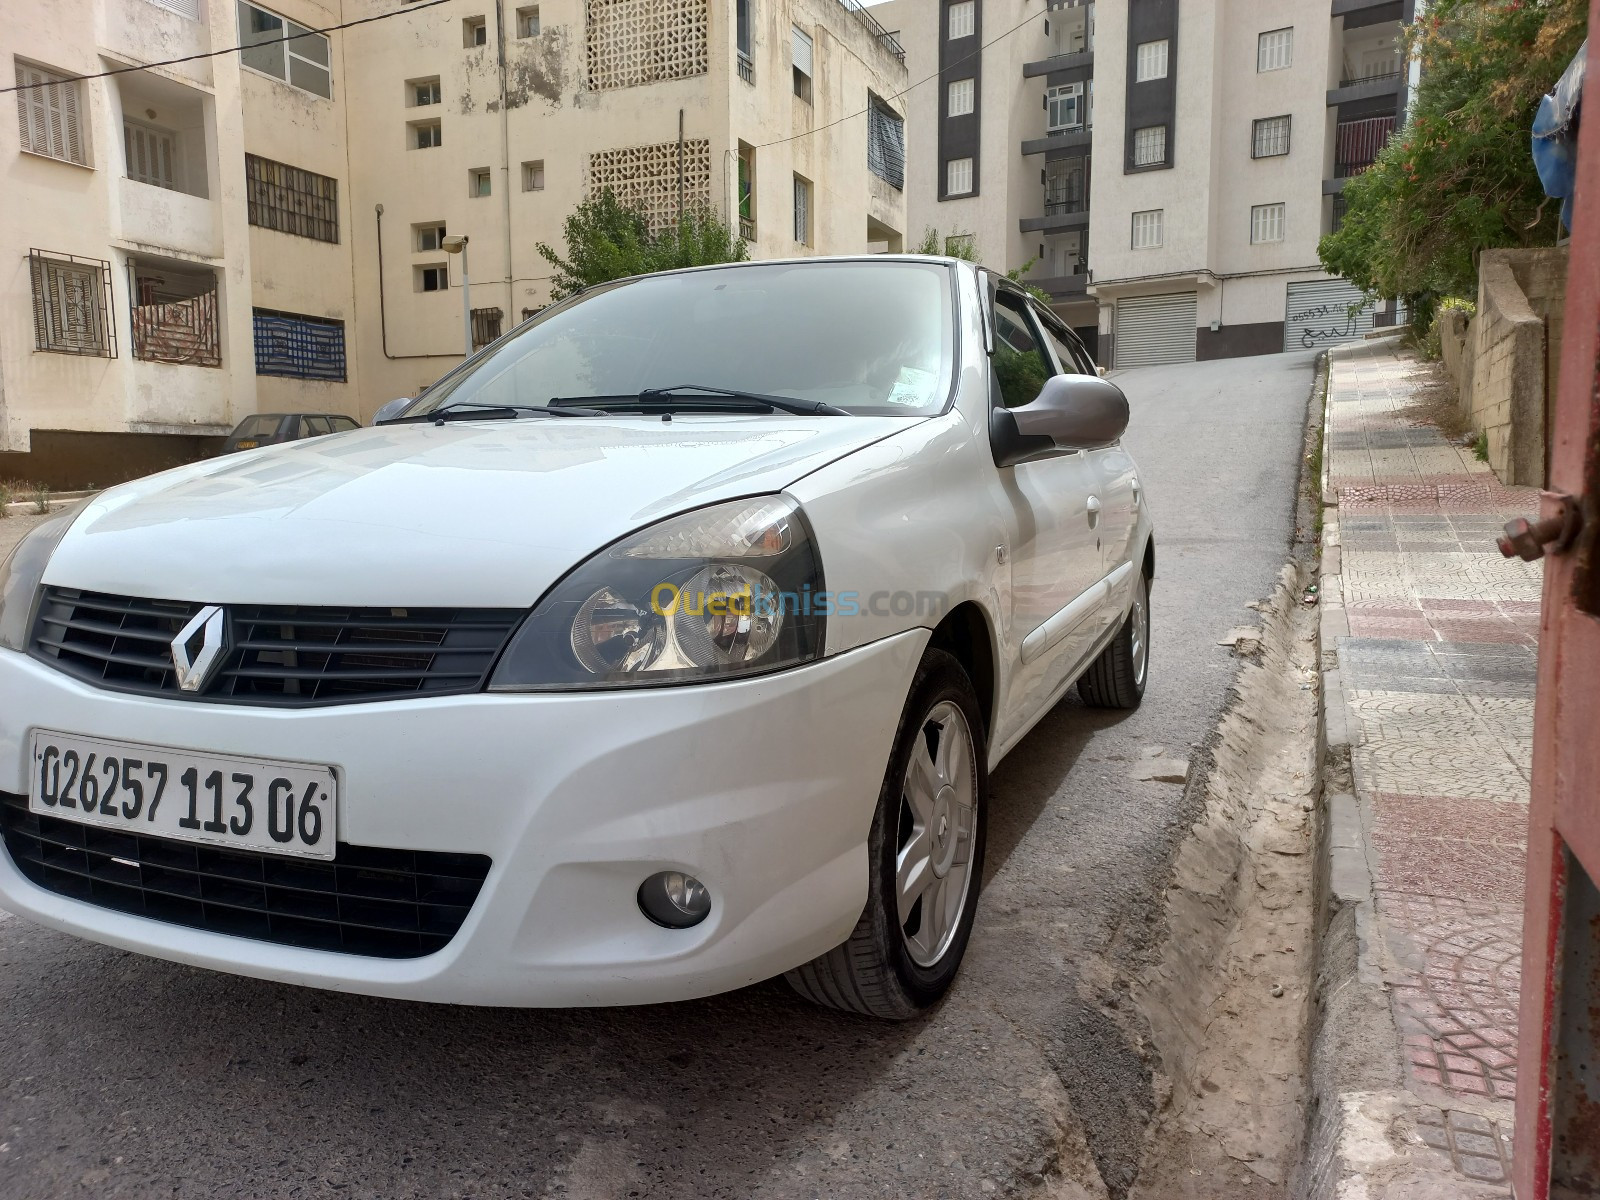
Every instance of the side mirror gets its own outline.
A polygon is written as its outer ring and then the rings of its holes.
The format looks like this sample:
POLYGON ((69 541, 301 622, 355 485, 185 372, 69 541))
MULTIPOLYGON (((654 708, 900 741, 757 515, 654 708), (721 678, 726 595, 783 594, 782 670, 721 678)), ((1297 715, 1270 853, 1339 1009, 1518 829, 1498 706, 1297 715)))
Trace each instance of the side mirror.
POLYGON ((414 401, 415 397, 402 397, 388 402, 381 406, 375 414, 372 423, 373 427, 382 425, 402 414, 414 401))
POLYGON ((1123 435, 1129 422, 1129 405, 1119 386, 1096 376, 1071 375, 1050 377, 1032 403, 1013 409, 993 408, 990 417, 991 446, 996 465, 1002 467, 1082 449, 1093 449, 1113 444, 1123 435))

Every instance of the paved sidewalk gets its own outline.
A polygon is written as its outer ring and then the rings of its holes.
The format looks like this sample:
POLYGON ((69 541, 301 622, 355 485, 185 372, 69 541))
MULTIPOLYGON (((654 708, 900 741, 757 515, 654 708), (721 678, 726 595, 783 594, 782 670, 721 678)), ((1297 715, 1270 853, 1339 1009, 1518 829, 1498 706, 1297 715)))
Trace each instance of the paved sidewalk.
POLYGON ((1541 577, 1539 566, 1502 558, 1493 539, 1507 520, 1537 512, 1537 490, 1502 486, 1488 468, 1413 412, 1424 383, 1423 368, 1391 338, 1335 349, 1330 354, 1327 489, 1338 502, 1324 538, 1341 595, 1325 595, 1325 629, 1336 633, 1337 660, 1376 916, 1375 949, 1403 1045, 1412 1104, 1405 1137, 1448 1155, 1453 1169, 1483 1188, 1461 1193, 1492 1195, 1505 1180, 1514 1094, 1521 914, 1541 577))

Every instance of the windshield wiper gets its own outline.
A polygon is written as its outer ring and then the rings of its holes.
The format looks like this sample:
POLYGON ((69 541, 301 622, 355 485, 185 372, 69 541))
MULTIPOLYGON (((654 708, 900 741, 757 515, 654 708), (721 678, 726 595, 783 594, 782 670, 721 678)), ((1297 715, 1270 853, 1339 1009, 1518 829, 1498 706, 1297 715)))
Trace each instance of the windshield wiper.
POLYGON ((431 422, 438 424, 455 420, 483 420, 514 419, 524 414, 535 414, 554 417, 582 417, 603 415, 602 410, 572 406, 553 409, 535 405, 509 404, 482 404, 466 401, 455 404, 448 404, 430 411, 405 416, 389 423, 414 423, 431 422))
POLYGON ((554 397, 549 402, 550 407, 572 411, 575 406, 585 405, 605 411, 622 411, 632 409, 644 411, 766 412, 779 411, 799 415, 849 416, 849 411, 820 401, 811 401, 760 393, 695 384, 681 384, 668 387, 646 389, 634 395, 575 397, 554 397))

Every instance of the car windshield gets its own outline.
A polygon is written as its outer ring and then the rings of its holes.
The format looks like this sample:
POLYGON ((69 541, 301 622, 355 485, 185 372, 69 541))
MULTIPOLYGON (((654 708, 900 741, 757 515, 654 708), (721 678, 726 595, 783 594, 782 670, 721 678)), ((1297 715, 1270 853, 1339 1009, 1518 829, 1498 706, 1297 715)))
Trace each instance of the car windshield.
POLYGON ((535 320, 474 366, 442 383, 406 412, 410 417, 453 406, 546 406, 554 397, 566 400, 636 397, 642 391, 692 386, 825 403, 854 415, 931 415, 943 410, 949 393, 953 353, 952 271, 946 265, 892 260, 744 265, 652 276, 597 289, 535 320))

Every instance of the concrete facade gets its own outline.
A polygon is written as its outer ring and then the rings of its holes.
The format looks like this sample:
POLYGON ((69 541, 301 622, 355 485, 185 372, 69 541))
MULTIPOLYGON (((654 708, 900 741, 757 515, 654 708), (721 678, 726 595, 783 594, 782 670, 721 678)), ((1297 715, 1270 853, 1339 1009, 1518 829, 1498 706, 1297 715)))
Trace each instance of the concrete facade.
POLYGON ((1042 9, 1023 0, 975 0, 983 43, 979 177, 976 193, 958 198, 943 195, 940 131, 950 70, 940 67, 953 0, 891 0, 873 11, 905 44, 914 80, 940 68, 939 82, 912 90, 911 229, 970 234, 980 260, 1002 271, 1025 266, 1072 326, 1097 330, 1100 361, 1114 363, 1117 307, 1125 299, 1193 292, 1196 328, 1192 355, 1202 359, 1282 351, 1290 283, 1330 279, 1319 265, 1317 242, 1337 221, 1336 199, 1345 179, 1365 168, 1403 112, 1405 91, 1398 40, 1410 3, 1349 0, 1136 0, 1097 4, 1056 0, 1042 9), (1077 124, 1063 123, 1051 94, 1081 84, 1085 93, 1077 124), (1082 162, 1087 172, 1082 192, 1056 185, 1062 164, 1082 162), (1162 66, 1139 78, 1140 48, 1164 42, 1162 66), (1056 245, 1070 237, 1081 251, 1076 271, 1062 271, 1056 245), (1160 222, 1156 238, 1134 232, 1135 213, 1160 222), (1281 138, 1257 138, 1257 122, 1281 119, 1281 138), (1142 154, 1135 142, 1155 138, 1160 149, 1142 154))
POLYGON ((869 16, 834 0, 456 0, 412 7, 381 0, 270 0, 255 17, 233 0, 63 0, 62 4, 11 6, 0 20, 0 59, 15 67, 15 82, 57 81, 13 94, 20 121, 0 123, 0 477, 102 485, 206 454, 241 417, 257 411, 332 411, 367 419, 386 400, 415 392, 461 360, 463 345, 459 258, 432 247, 424 229, 467 235, 472 304, 484 331, 506 330, 549 301, 550 268, 536 244, 562 245, 563 218, 601 185, 645 206, 658 224, 675 217, 679 195, 743 225, 754 258, 902 248, 906 193, 869 168, 867 115, 872 96, 903 119, 904 56, 869 16), (796 30, 811 42, 811 73, 803 83, 794 76, 796 30), (75 77, 190 56, 196 61, 74 81, 75 77), (796 238, 796 183, 807 187, 805 240, 796 238), (350 28, 282 43, 286 33, 366 21, 350 28), (442 290, 424 290, 424 267, 445 267, 442 290), (233 47, 259 40, 248 60, 233 47), (741 204, 741 156, 750 196, 741 204))

